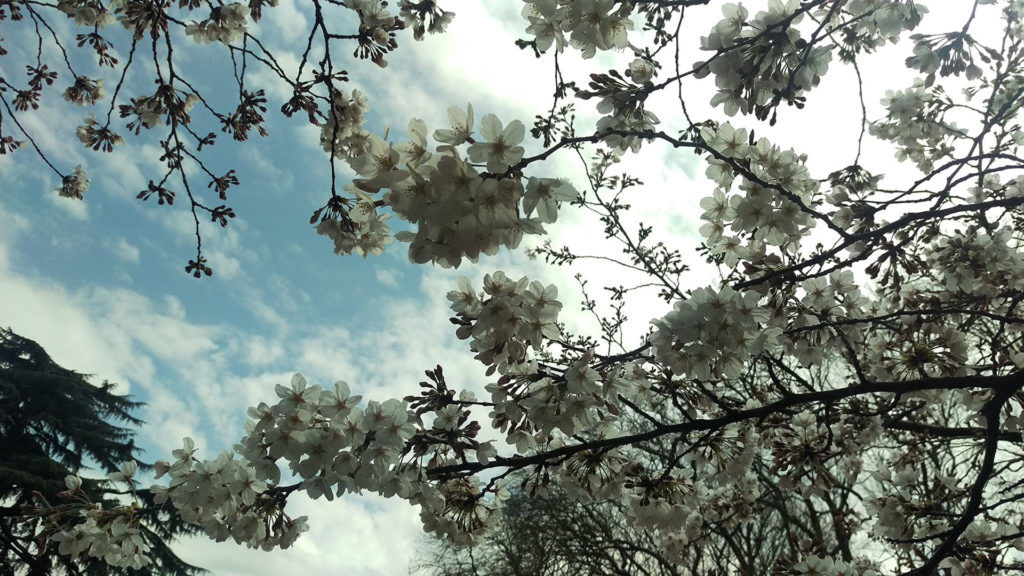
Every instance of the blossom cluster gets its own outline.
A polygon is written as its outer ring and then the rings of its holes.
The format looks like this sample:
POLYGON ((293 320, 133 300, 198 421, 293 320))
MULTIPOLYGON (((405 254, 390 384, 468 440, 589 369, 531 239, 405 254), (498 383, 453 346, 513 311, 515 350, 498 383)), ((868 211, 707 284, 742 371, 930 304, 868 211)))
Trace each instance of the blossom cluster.
MULTIPOLYGON (((279 385, 275 388, 279 401, 271 407, 264 403, 249 409, 248 433, 234 449, 241 460, 226 452, 213 461, 201 461, 194 456, 195 448, 191 440, 186 438, 183 448, 175 451, 175 463, 157 463, 158 470, 171 476, 168 488, 154 487, 158 502, 169 501, 179 510, 183 519, 202 526, 209 536, 218 540, 232 538, 251 547, 288 547, 307 526, 304 518, 291 518, 283 510, 288 488, 281 486, 281 471, 277 462, 282 459, 300 483, 289 490, 302 489, 311 497, 332 499, 337 495, 376 487, 383 477, 391 476, 405 442, 414 432, 408 413, 400 401, 370 402, 365 409, 358 407, 360 397, 350 395, 347 383, 338 381, 331 391, 308 385, 303 377, 295 374, 289 387, 279 385)), ((395 491, 406 497, 411 486, 407 477, 394 475, 395 491)))
POLYGON ((968 343, 963 332, 956 327, 945 322, 924 321, 908 315, 900 324, 903 340, 895 345, 891 340, 891 335, 879 331, 865 339, 864 355, 872 377, 879 380, 908 380, 923 377, 931 377, 961 375, 968 373, 968 343))
POLYGON ((125 139, 108 128, 99 124, 94 115, 90 114, 87 118, 84 124, 79 126, 76 132, 79 140, 83 145, 94 150, 102 150, 106 152, 111 152, 116 145, 124 144, 125 139))
MULTIPOLYGON (((489 173, 486 177, 458 153, 457 147, 470 142, 474 122, 472 106, 464 113, 455 107, 448 109, 453 128, 436 130, 433 137, 442 144, 435 153, 416 165, 409 165, 409 177, 393 187, 385 196, 386 201, 402 218, 418 225, 416 233, 406 232, 396 236, 399 240, 409 242, 410 259, 415 262, 434 262, 443 266, 458 266, 463 257, 475 262, 481 253, 493 256, 502 245, 511 249, 518 246, 524 234, 543 233, 539 220, 519 217, 519 204, 523 196, 523 186, 518 178, 503 177, 502 173, 522 158, 524 127, 518 120, 504 126, 493 114, 483 117, 481 132, 486 141, 471 143, 467 151, 470 161, 486 164, 489 173)), ((418 131, 410 129, 411 142, 405 148, 419 151, 426 146, 418 131)))
MULTIPOLYGON (((64 527, 51 537, 57 543, 59 552, 74 559, 85 556, 102 559, 111 566, 138 569, 153 562, 148 555, 151 546, 140 535, 138 519, 134 516, 139 508, 136 501, 129 506, 112 510, 105 510, 100 503, 91 503, 82 488, 82 479, 75 475, 69 475, 64 479, 68 490, 59 495, 74 502, 71 514, 65 512, 58 520, 64 527)), ((120 471, 112 474, 111 480, 131 483, 138 468, 137 462, 131 461, 123 464, 120 471)))
MULTIPOLYGON (((530 453, 543 447, 547 449, 557 448, 562 441, 552 431, 557 430, 566 437, 582 432, 611 433, 622 411, 623 401, 635 400, 649 385, 648 375, 641 366, 629 363, 609 369, 599 370, 593 366, 594 352, 590 350, 581 354, 563 370, 544 371, 531 378, 523 366, 486 387, 494 405, 490 415, 495 429, 508 432, 505 441, 515 445, 518 453, 530 453)), ((610 498, 610 478, 617 476, 608 470, 596 476, 592 470, 569 468, 564 470, 563 487, 572 487, 574 492, 610 498)), ((580 456, 590 464, 595 463, 587 457, 580 456)))
POLYGON ((970 231, 958 230, 942 237, 928 247, 926 265, 937 277, 943 280, 945 289, 940 296, 948 298, 964 293, 991 299, 1008 290, 1017 291, 1024 289, 1024 255, 1014 247, 1013 231, 1005 227, 988 231, 980 230, 970 231))
POLYGON ((332 93, 331 104, 326 121, 320 124, 320 144, 326 152, 334 156, 345 159, 357 157, 362 154, 364 145, 369 136, 368 132, 363 128, 369 108, 365 95, 357 89, 353 89, 350 95, 341 90, 337 90, 332 93))
POLYGON ((670 312, 660 319, 654 320, 655 331, 651 338, 658 360, 678 375, 704 380, 739 377, 748 359, 776 346, 782 329, 770 325, 771 311, 758 305, 760 294, 752 291, 740 293, 727 286, 719 290, 710 287, 695 289, 689 298, 677 301, 670 312))
POLYGON ((784 349, 804 366, 813 366, 822 363, 831 347, 846 342, 861 344, 864 340, 863 331, 855 324, 847 324, 840 327, 828 325, 836 320, 862 318, 868 312, 872 304, 857 285, 852 272, 848 270, 831 272, 827 277, 810 278, 801 282, 792 304, 794 312, 783 340, 784 349))
POLYGON ((412 28, 415 40, 421 40, 426 32, 437 34, 443 33, 454 18, 454 13, 440 8, 435 2, 425 1, 399 0, 400 15, 407 27, 412 28))
POLYGON ((94 80, 84 76, 78 76, 75 80, 74 84, 65 90, 63 96, 66 101, 71 102, 79 106, 92 105, 104 98, 104 79, 98 79, 94 80))
POLYGON ((538 51, 545 52, 554 44, 557 51, 561 52, 568 43, 578 49, 584 58, 591 58, 600 50, 625 49, 628 45, 628 32, 634 28, 630 19, 631 5, 610 0, 531 0, 526 2, 521 14, 528 23, 527 32, 533 36, 538 51))
POLYGON ((621 154, 627 151, 638 152, 642 143, 642 137, 635 134, 654 130, 660 120, 654 113, 645 107, 645 100, 651 89, 650 81, 657 72, 650 61, 636 57, 624 74, 630 79, 626 81, 618 72, 614 71, 607 75, 592 75, 591 87, 593 91, 577 91, 577 96, 583 98, 600 97, 597 107, 598 112, 604 114, 597 122, 596 127, 597 133, 605 134, 605 143, 614 151, 621 154))
POLYGON ((737 519, 761 496, 761 489, 750 467, 764 443, 756 430, 735 425, 729 425, 718 431, 705 443, 695 443, 694 448, 681 458, 686 467, 680 467, 671 472, 649 471, 643 465, 633 466, 627 475, 631 488, 627 496, 626 518, 634 526, 650 531, 667 557, 677 562, 685 560, 694 546, 705 538, 709 526, 736 526, 737 519))
POLYGON ((926 89, 922 80, 917 79, 912 87, 905 90, 887 91, 881 103, 887 110, 886 120, 872 123, 869 128, 870 133, 877 138, 894 142, 898 146, 897 159, 902 160, 909 159, 924 172, 931 171, 935 162, 952 154, 953 148, 950 142, 951 137, 961 132, 954 122, 944 121, 942 117, 930 112, 942 105, 940 97, 926 89))
MULTIPOLYGON (((74 20, 77 25, 101 28, 112 23, 114 18, 102 1, 94 0, 59 0, 56 7, 70 18, 74 20)), ((119 5, 117 2, 111 2, 109 6, 114 7, 119 5)))
POLYGON ((576 192, 568 183, 548 178, 531 178, 525 190, 520 176, 505 173, 523 159, 525 127, 517 120, 504 124, 493 113, 481 118, 480 140, 473 138, 474 114, 471 104, 465 111, 454 106, 448 110, 452 128, 434 130, 433 137, 439 144, 433 153, 428 147, 426 123, 414 118, 408 125, 409 141, 397 145, 362 128, 367 108, 361 94, 355 90, 350 98, 339 92, 326 123, 321 126, 321 142, 325 149, 348 163, 357 176, 348 191, 358 199, 348 214, 328 213, 316 227, 319 233, 332 237, 337 253, 377 254, 389 240, 385 215, 377 214, 378 207, 387 206, 399 217, 417 226, 415 232, 402 231, 394 235, 398 240, 410 243, 409 256, 414 263, 434 262, 445 267, 457 267, 464 258, 475 262, 481 254, 494 255, 501 246, 517 248, 524 234, 542 234, 542 224, 556 221, 559 202, 576 200, 576 192), (379 193, 383 202, 370 197, 379 193))
MULTIPOLYGON (((523 278, 515 282, 501 272, 485 275, 482 292, 477 293, 467 279, 460 279, 459 289, 448 292, 459 339, 470 339, 470 348, 491 373, 497 372, 502 377, 486 386, 493 404, 490 415, 494 429, 508 433, 506 439, 521 455, 558 441, 551 433, 555 429, 568 437, 582 430, 613 424, 621 410, 623 400, 634 400, 646 390, 648 376, 639 364, 627 363, 608 368, 594 368, 599 364, 593 350, 573 354, 559 366, 538 360, 549 345, 559 345, 561 334, 557 316, 562 306, 557 299, 557 287, 523 278)), ((589 486, 594 479, 587 475, 570 473, 563 477, 563 485, 593 496, 596 486, 589 486)))
POLYGON ((160 84, 153 95, 141 96, 130 99, 130 104, 119 104, 119 113, 122 118, 129 118, 127 128, 137 134, 144 128, 150 129, 163 123, 166 116, 167 124, 175 122, 187 125, 190 121, 190 114, 193 108, 200 100, 199 96, 193 93, 180 92, 168 84, 160 84))
POLYGON ((718 93, 711 100, 712 105, 723 105, 726 115, 758 113, 758 117, 767 117, 767 111, 784 99, 787 103, 797 101, 807 91, 816 85, 827 70, 832 50, 823 46, 808 47, 797 26, 803 16, 799 0, 769 2, 768 10, 759 12, 748 21, 749 13, 741 4, 725 4, 722 8, 724 19, 717 24, 709 35, 701 39, 701 49, 717 53, 708 62, 696 64, 701 74, 714 73, 718 93), (765 34, 769 30, 778 32, 765 34))
POLYGON ((855 563, 850 563, 830 557, 824 557, 816 555, 809 555, 795 564, 792 569, 798 574, 805 576, 877 576, 878 572, 871 568, 862 569, 855 563))
POLYGON ((240 3, 237 2, 213 7, 208 18, 201 21, 194 21, 186 27, 186 34, 192 37, 198 43, 207 44, 218 41, 224 44, 230 44, 236 42, 242 38, 246 32, 247 18, 250 8, 240 3))
MULTIPOLYGON (((219 541, 230 538, 254 548, 288 547, 306 527, 305 518, 290 518, 284 510, 288 494, 302 490, 314 500, 370 490, 386 496, 398 496, 421 506, 425 529, 463 541, 486 528, 500 500, 508 495, 498 483, 484 487, 472 476, 429 481, 423 463, 439 466, 454 460, 453 446, 458 444, 460 462, 468 454, 480 462, 489 462, 497 453, 490 443, 473 440, 477 426, 468 424, 459 400, 430 401, 428 407, 413 412, 404 400, 371 401, 360 407, 361 397, 351 395, 347 382, 337 381, 332 390, 308 383, 297 373, 289 386, 276 385, 277 402, 273 405, 262 403, 248 410, 247 432, 231 454, 226 452, 210 462, 197 459, 193 442, 187 438, 182 449, 174 450, 175 462, 157 462, 158 474, 171 477, 168 487, 154 486, 157 503, 171 502, 185 520, 200 526, 210 537, 219 541), (425 413, 434 415, 429 427, 423 427, 425 413), (291 477, 295 484, 282 484, 291 477)), ((478 298, 464 278, 459 290, 448 295, 465 326, 459 328, 460 334, 472 334, 484 362, 510 364, 525 362, 514 350, 528 346, 541 347, 541 339, 558 337, 557 312, 561 307, 554 287, 523 279, 515 283, 500 272, 485 276, 484 291, 478 298)), ((597 376, 575 364, 566 374, 572 391, 581 394, 580 381, 597 376)), ((609 391, 628 389, 620 384, 609 391)), ((609 384, 619 380, 608 376, 609 384)))
POLYGON ((771 433, 772 452, 774 463, 772 470, 779 473, 780 486, 787 489, 798 489, 805 495, 824 493, 837 481, 823 464, 834 448, 830 440, 835 437, 835 431, 823 425, 814 414, 805 411, 795 415, 788 421, 783 423, 771 433))
MULTIPOLYGON (((191 121, 189 114, 200 99, 196 94, 180 92, 169 85, 160 83, 155 93, 150 96, 141 96, 130 99, 130 104, 123 104, 118 107, 121 118, 128 118, 127 128, 138 135, 142 128, 150 129, 163 123, 166 116, 168 124, 177 123, 187 124, 191 121)), ((97 151, 112 152, 117 145, 124 144, 125 138, 109 128, 109 120, 102 125, 93 114, 89 114, 76 131, 79 141, 86 147, 97 151)), ((97 99, 102 97, 103 80, 93 81, 81 75, 74 85, 66 90, 64 94, 65 99, 80 105, 93 104, 97 99)), ((72 194, 67 195, 62 192, 61 196, 76 197, 72 194)))
POLYGON ((700 230, 713 254, 723 254, 726 264, 733 266, 741 259, 752 259, 762 252, 764 243, 791 251, 798 249, 798 240, 814 226, 815 221, 803 210, 819 187, 819 182, 811 177, 805 165, 806 157, 791 150, 782 150, 765 138, 758 139, 756 143, 749 144, 747 129, 737 129, 727 122, 715 128, 703 128, 701 135, 706 145, 716 153, 708 156, 706 174, 717 186, 712 196, 701 201, 701 207, 706 210, 700 217, 707 222, 700 230), (742 194, 729 194, 738 175, 742 194), (725 236, 726 229, 735 232, 738 236, 725 236))
POLYGON ((61 197, 81 200, 89 188, 90 180, 87 176, 81 165, 77 165, 71 174, 64 176, 61 185, 55 189, 61 197))
POLYGON ((379 214, 373 200, 359 190, 354 188, 350 190, 357 198, 356 204, 348 213, 346 219, 325 218, 316 227, 318 234, 327 236, 333 240, 336 254, 356 254, 364 256, 381 254, 392 240, 391 231, 387 224, 391 214, 379 214))
POLYGON ((541 350, 545 339, 557 339, 560 335, 557 319, 563 304, 557 299, 557 288, 552 285, 545 286, 537 281, 530 282, 526 276, 515 282, 500 271, 484 276, 483 292, 478 295, 466 277, 459 280, 459 290, 450 291, 447 296, 459 324, 457 335, 462 339, 470 339, 470 349, 477 353, 475 357, 487 366, 494 366, 500 374, 508 373, 513 367, 529 362, 528 349, 541 350))

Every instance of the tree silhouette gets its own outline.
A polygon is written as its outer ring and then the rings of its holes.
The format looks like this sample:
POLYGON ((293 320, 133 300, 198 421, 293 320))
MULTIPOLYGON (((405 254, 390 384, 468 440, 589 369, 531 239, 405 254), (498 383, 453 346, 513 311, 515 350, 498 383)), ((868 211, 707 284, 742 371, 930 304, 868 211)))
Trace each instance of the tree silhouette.
MULTIPOLYGON (((39 344, 5 329, 0 330, 0 503, 0 573, 4 576, 58 574, 113 574, 193 576, 204 571, 181 560, 167 545, 176 537, 196 531, 169 508, 154 506, 148 489, 135 491, 146 506, 138 517, 142 534, 151 547, 154 563, 139 571, 109 566, 102 559, 92 558, 73 564, 45 539, 56 530, 51 512, 67 506, 65 477, 92 470, 114 472, 122 463, 134 460, 139 451, 134 442, 134 429, 143 422, 131 413, 143 405, 114 392, 115 385, 107 382, 95 387, 86 376, 57 365, 39 344)), ((104 508, 119 507, 123 489, 104 478, 84 478, 81 487, 86 498, 104 508)))

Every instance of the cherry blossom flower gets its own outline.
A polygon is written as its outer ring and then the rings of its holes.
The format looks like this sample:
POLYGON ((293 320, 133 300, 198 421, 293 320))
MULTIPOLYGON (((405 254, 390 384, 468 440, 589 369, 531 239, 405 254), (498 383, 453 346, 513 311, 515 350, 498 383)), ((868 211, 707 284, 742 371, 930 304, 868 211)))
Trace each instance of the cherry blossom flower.
POLYGON ((571 30, 571 40, 581 51, 584 58, 594 57, 596 50, 624 49, 628 44, 628 31, 633 30, 633 24, 628 15, 628 6, 618 5, 615 0, 579 0, 570 4, 572 17, 567 21, 567 29, 571 30))
POLYGON ((545 223, 554 223, 557 219, 558 203, 576 200, 578 195, 575 189, 569 184, 559 180, 539 178, 530 178, 523 197, 523 209, 526 215, 530 216, 536 211, 538 220, 545 223))
POLYGON ((134 461, 129 461, 122 464, 119 471, 109 475, 110 480, 117 482, 123 482, 130 481, 135 475, 138 469, 138 464, 134 461))
POLYGON ((470 159, 475 162, 484 162, 488 171, 494 173, 504 172, 508 167, 520 161, 524 153, 523 147, 519 145, 523 140, 525 133, 525 127, 520 121, 514 120, 503 128, 501 121, 493 114, 486 114, 481 121, 481 135, 485 138, 486 142, 476 142, 469 147, 468 152, 470 159))
POLYGON ((451 129, 439 129, 434 131, 434 138, 438 141, 453 146, 461 145, 469 139, 473 129, 473 109, 471 104, 467 104, 467 108, 466 113, 454 106, 448 109, 448 114, 452 127, 451 129))
POLYGON ((227 45, 236 42, 246 33, 246 23, 249 10, 246 5, 236 2, 230 4, 213 7, 209 18, 199 22, 194 21, 186 27, 186 34, 193 37, 196 42, 207 44, 218 41, 227 45))
POLYGON ((413 118, 409 121, 408 130, 410 141, 397 147, 400 157, 399 163, 404 166, 415 167, 427 162, 431 158, 431 154, 427 151, 427 142, 426 138, 427 130, 426 125, 422 120, 413 118))
POLYGON ((84 195, 88 191, 90 180, 80 164, 74 168, 73 173, 64 177, 61 184, 56 190, 61 197, 82 200, 84 195))
POLYGON ((525 31, 534 37, 537 50, 543 53, 550 49, 553 43, 557 52, 561 52, 567 43, 563 30, 564 19, 559 14, 564 14, 565 10, 559 10, 557 0, 532 0, 524 3, 522 11, 522 17, 527 20, 529 24, 525 31))
POLYGON ((627 75, 630 79, 639 84, 643 84, 652 80, 656 74, 656 68, 648 61, 641 58, 635 58, 630 64, 627 75))

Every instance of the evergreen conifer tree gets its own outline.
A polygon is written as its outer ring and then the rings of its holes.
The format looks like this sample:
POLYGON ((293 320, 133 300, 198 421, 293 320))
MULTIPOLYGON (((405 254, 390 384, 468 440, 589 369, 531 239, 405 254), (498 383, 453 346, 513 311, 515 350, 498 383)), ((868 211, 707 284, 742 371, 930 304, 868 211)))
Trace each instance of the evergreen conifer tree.
MULTIPOLYGON (((149 490, 139 488, 136 492, 142 506, 138 516, 141 533, 150 546, 153 563, 140 570, 112 567, 99 559, 77 564, 58 554, 56 544, 47 544, 47 535, 61 527, 48 520, 51 507, 67 506, 65 476, 91 471, 115 472, 123 462, 134 460, 139 451, 134 442, 134 429, 143 422, 132 414, 143 404, 114 393, 115 384, 107 382, 95 387, 87 376, 57 365, 39 344, 7 329, 0 329, 0 576, 66 574, 101 574, 194 576, 205 571, 182 560, 168 546, 174 538, 195 531, 181 520, 172 507, 154 508, 149 490)), ((83 478, 82 488, 88 500, 104 508, 115 506, 123 492, 105 479, 83 478)))

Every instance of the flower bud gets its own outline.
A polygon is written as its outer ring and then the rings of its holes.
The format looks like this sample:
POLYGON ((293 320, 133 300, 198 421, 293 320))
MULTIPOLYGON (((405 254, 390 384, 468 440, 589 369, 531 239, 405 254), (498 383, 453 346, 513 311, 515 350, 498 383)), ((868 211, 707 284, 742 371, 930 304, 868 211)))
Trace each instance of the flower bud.
POLYGON ((122 464, 120 469, 122 474, 126 479, 134 476, 137 471, 138 467, 137 462, 133 461, 129 461, 122 464))

